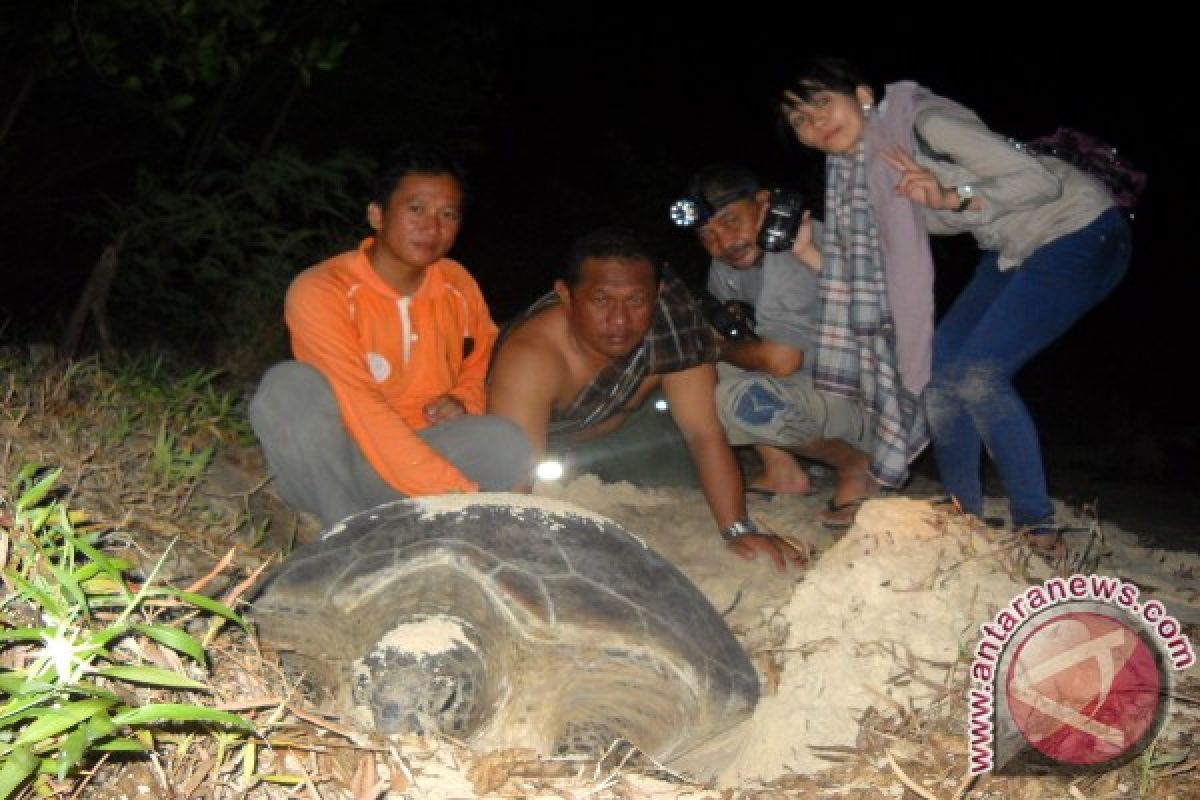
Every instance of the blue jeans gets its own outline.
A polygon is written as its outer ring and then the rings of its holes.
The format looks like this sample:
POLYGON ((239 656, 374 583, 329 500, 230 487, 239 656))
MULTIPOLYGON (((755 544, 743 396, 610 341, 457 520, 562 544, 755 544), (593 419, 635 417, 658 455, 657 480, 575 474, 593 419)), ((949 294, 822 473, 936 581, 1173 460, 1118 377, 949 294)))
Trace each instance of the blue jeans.
POLYGON ((980 260, 973 278, 939 324, 934 337, 933 374, 923 397, 941 481, 965 512, 981 515, 983 501, 981 459, 983 446, 994 462, 1010 502, 1010 514, 1014 528, 1053 521, 1054 509, 1048 494, 1037 433, 1029 412, 1011 384, 1016 373, 1034 356, 1061 335, 1114 289, 1125 273, 1131 254, 1131 236, 1127 220, 1118 208, 1109 209, 1084 228, 1043 245, 1016 268, 999 271, 997 253, 987 251, 980 260))

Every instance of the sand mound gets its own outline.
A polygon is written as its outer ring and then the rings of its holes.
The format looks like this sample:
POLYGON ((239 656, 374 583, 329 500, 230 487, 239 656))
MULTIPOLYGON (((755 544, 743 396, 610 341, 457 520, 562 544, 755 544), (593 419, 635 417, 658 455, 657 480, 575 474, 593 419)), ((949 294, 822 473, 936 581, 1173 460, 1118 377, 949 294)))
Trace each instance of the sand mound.
POLYGON ((787 656, 777 693, 762 699, 745 736, 746 746, 721 781, 731 785, 770 780, 786 773, 810 773, 828 765, 812 747, 854 747, 863 717, 871 706, 898 707, 907 711, 926 708, 946 697, 949 671, 973 646, 978 626, 1025 586, 1003 567, 1002 546, 985 541, 982 535, 932 512, 926 504, 902 498, 870 502, 861 511, 858 526, 822 556, 780 612, 788 622, 789 634, 783 649, 787 656))
MULTIPOLYGON (((854 528, 836 544, 813 520, 824 497, 780 497, 752 508, 753 515, 776 530, 812 543, 821 553, 806 572, 779 574, 763 561, 742 562, 722 547, 699 492, 685 489, 640 489, 629 484, 607 484, 587 475, 565 486, 539 486, 539 491, 612 517, 676 563, 721 611, 763 671, 765 694, 752 718, 737 733, 741 751, 719 779, 724 786, 745 787, 790 776, 815 774, 830 765, 826 753, 856 747, 869 709, 909 714, 963 701, 966 671, 982 624, 1030 584, 1051 577, 1051 568, 1012 540, 966 518, 933 511, 926 502, 904 498, 879 499, 865 505, 854 528)), ((1077 552, 1090 545, 1086 570, 1125 577, 1162 598, 1170 612, 1186 622, 1200 615, 1193 574, 1200 574, 1200 555, 1151 551, 1138 545, 1134 536, 1116 530, 1071 534, 1077 552)), ((1061 519, 1070 519, 1073 512, 1060 508, 1061 519)), ((988 513, 1000 510, 992 500, 988 513)))

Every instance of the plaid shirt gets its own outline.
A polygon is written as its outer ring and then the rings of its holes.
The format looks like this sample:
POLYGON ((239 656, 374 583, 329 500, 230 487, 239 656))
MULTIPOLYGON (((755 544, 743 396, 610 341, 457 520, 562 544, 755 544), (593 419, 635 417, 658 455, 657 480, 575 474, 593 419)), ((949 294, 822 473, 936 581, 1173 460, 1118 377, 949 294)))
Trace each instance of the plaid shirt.
POLYGON ((928 445, 928 433, 918 397, 904 387, 897 365, 894 322, 889 302, 877 227, 871 209, 864 148, 860 145, 855 154, 827 156, 826 225, 822 250, 824 263, 820 278, 822 308, 814 357, 814 384, 820 389, 862 401, 874 433, 870 472, 882 485, 901 487, 908 478, 908 464, 928 445))
MULTIPOLYGON (((622 360, 603 369, 586 385, 566 409, 554 413, 548 427, 550 434, 575 433, 604 422, 622 409, 649 375, 677 372, 706 363, 715 363, 719 355, 719 341, 707 323, 699 304, 686 286, 668 267, 664 266, 661 274, 663 286, 658 295, 650 330, 639 346, 622 360)), ((498 351, 507 333, 539 312, 559 302, 558 296, 550 291, 505 328, 496 347, 498 351)))

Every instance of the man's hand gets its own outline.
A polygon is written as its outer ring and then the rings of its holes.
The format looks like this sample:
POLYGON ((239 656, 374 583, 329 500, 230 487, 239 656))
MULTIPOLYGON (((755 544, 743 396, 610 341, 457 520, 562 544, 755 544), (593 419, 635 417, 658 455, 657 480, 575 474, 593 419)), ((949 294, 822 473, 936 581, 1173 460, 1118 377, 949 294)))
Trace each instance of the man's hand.
POLYGON ((463 404, 456 398, 448 394, 444 394, 425 404, 423 411, 426 419, 431 425, 435 425, 466 413, 463 404))
POLYGON ((748 560, 754 559, 759 552, 766 553, 773 563, 777 571, 784 572, 789 561, 796 569, 805 566, 809 560, 809 554, 806 548, 802 548, 783 537, 772 533, 761 533, 740 536, 727 542, 727 546, 741 557, 748 560))

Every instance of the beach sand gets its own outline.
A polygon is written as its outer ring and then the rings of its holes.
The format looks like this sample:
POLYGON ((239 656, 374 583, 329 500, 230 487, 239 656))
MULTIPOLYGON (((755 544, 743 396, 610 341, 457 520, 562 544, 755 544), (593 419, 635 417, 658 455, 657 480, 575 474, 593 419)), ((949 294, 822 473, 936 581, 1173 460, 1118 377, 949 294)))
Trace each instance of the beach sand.
MULTIPOLYGON (((944 703, 949 688, 963 686, 981 626, 1027 586, 1054 576, 1056 570, 1003 532, 992 530, 972 518, 932 509, 927 500, 909 496, 885 497, 865 503, 854 528, 838 539, 814 521, 831 490, 819 480, 811 496, 751 497, 748 509, 755 520, 814 549, 814 557, 808 568, 779 573, 762 556, 750 562, 739 558, 722 544, 700 491, 685 487, 639 488, 624 482, 607 483, 587 474, 564 484, 538 484, 535 493, 568 501, 613 519, 661 552, 697 584, 745 645, 763 680, 764 694, 752 718, 738 732, 739 750, 717 775, 720 785, 745 788, 791 776, 815 774, 830 766, 827 753, 856 747, 868 709, 899 709, 916 714, 944 703)), ((1066 535, 1073 555, 1057 569, 1119 576, 1159 599, 1171 615, 1192 626, 1200 622, 1200 554, 1140 546, 1136 536, 1059 505, 1060 520, 1078 527, 1066 535)), ((918 481, 906 494, 927 494, 935 487, 918 481)), ((990 498, 986 513, 1003 515, 1003 503, 990 498)))

